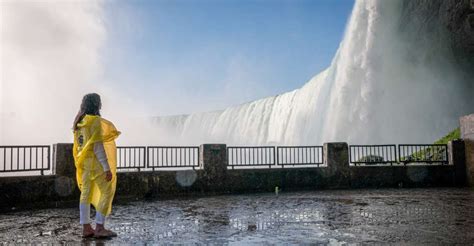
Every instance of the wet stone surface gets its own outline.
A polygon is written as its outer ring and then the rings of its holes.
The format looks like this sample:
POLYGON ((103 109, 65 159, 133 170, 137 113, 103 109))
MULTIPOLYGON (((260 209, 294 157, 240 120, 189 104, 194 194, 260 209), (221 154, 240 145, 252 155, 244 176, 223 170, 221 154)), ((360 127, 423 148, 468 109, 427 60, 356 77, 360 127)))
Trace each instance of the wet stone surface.
POLYGON ((291 244, 310 243, 380 243, 384 242, 418 244, 450 244, 457 243, 473 245, 474 241, 474 191, 465 189, 388 189, 384 190, 348 190, 286 193, 242 195, 166 200, 133 202, 126 204, 116 205, 108 224, 110 228, 118 233, 118 237, 110 240, 81 240, 77 209, 50 209, 0 214, 0 243, 44 243, 83 242, 92 244, 141 243, 197 243, 236 244, 287 243, 291 244))

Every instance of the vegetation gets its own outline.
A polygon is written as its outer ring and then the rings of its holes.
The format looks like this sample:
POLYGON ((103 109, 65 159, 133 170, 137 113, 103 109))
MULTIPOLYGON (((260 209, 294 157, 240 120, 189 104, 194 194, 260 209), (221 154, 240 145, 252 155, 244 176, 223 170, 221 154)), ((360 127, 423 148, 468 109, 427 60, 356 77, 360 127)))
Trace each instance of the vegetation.
POLYGON ((382 163, 384 162, 384 158, 382 156, 372 155, 368 155, 363 157, 356 161, 360 162, 358 163, 363 163, 367 165, 369 165, 378 163, 382 163))
MULTIPOLYGON (((432 148, 427 148, 414 153, 409 156, 402 157, 400 161, 402 162, 419 161, 427 160, 432 161, 441 161, 445 159, 445 151, 441 148, 434 147, 432 148)), ((434 144, 448 144, 448 142, 460 138, 460 129, 459 127, 450 132, 445 136, 434 142, 434 144)))
POLYGON ((433 143, 435 144, 446 144, 450 141, 461 138, 460 128, 458 127, 445 136, 438 140, 433 143))
MULTIPOLYGON (((444 161, 446 158, 446 151, 444 147, 438 146, 434 146, 432 147, 424 148, 407 156, 401 157, 400 160, 403 163, 407 163, 415 161, 429 161, 433 162, 438 161, 444 161)), ((448 144, 449 141, 455 140, 461 138, 460 129, 459 127, 450 132, 445 136, 441 138, 434 142, 434 144, 448 144)), ((357 159, 358 163, 364 163, 367 165, 371 165, 384 162, 384 158, 381 156, 372 155, 368 155, 364 156, 358 160, 357 159)))

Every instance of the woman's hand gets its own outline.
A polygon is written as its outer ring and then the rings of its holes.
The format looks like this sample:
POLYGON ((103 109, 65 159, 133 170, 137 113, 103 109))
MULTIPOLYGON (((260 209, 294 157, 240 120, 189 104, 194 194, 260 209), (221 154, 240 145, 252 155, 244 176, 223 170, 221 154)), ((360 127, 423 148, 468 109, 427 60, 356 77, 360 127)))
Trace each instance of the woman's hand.
POLYGON ((110 170, 109 170, 105 172, 106 176, 105 177, 106 181, 111 181, 113 176, 110 170))

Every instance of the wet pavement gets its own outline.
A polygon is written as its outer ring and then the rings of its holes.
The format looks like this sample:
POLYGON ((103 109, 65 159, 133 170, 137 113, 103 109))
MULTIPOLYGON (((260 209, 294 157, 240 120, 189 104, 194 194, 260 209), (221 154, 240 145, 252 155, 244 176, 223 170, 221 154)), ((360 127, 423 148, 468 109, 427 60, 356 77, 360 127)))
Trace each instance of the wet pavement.
POLYGON ((292 244, 315 243, 331 244, 362 243, 445 244, 465 244, 472 245, 474 241, 474 191, 465 189, 386 189, 382 190, 337 190, 272 194, 262 194, 240 195, 149 201, 140 201, 116 205, 107 226, 118 233, 118 237, 110 240, 81 239, 77 209, 50 209, 0 214, 0 244, 83 242, 89 244, 117 244, 121 243, 156 244, 180 243, 215 244, 292 244))

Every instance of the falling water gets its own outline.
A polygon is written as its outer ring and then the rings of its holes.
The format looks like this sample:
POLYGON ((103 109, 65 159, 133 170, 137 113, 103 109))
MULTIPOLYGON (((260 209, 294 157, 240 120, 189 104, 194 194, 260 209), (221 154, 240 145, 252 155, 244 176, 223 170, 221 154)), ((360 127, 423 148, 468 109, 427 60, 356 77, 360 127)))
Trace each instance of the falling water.
POLYGON ((360 0, 356 2, 343 39, 330 67, 315 76, 301 88, 277 96, 266 98, 218 111, 168 117, 157 117, 152 120, 158 127, 161 138, 169 143, 171 139, 178 143, 224 142, 231 144, 315 144, 331 141, 348 141, 352 143, 420 143, 431 142, 457 126, 457 118, 473 109, 472 85, 462 80, 459 69, 455 64, 452 52, 447 44, 447 34, 441 29, 435 32, 420 33, 427 21, 436 26, 436 20, 430 19, 415 22, 405 21, 409 18, 420 18, 416 12, 403 13, 404 1, 386 1, 360 0))

